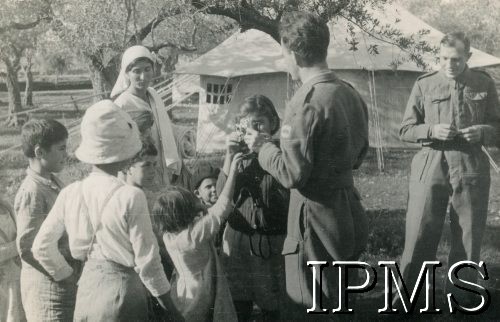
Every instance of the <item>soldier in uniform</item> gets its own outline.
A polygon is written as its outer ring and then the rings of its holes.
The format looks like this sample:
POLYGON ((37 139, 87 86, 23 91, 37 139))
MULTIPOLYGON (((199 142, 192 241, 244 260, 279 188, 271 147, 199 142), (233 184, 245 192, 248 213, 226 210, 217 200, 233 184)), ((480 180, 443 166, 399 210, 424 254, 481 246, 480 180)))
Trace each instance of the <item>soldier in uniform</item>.
POLYGON ((285 255, 286 287, 289 298, 302 315, 298 319, 319 318, 316 314, 305 316, 307 310, 313 306, 313 283, 321 290, 323 307, 331 309, 338 306, 337 294, 338 276, 332 267, 323 270, 321 284, 313 280, 311 267, 307 267, 307 261, 326 261, 331 265, 331 261, 357 260, 367 243, 367 219, 358 194, 353 184, 352 170, 360 165, 366 153, 368 145, 368 117, 366 105, 357 91, 337 77, 328 67, 326 60, 330 36, 327 25, 314 14, 302 12, 291 12, 282 17, 280 27, 282 52, 290 74, 294 80, 300 80, 302 84, 286 108, 284 120, 280 134, 280 146, 275 144, 264 134, 248 130, 245 137, 246 144, 258 154, 259 164, 285 187, 291 189, 287 234, 282 253, 285 255))
MULTIPOLYGON (((489 196, 490 176, 488 159, 481 146, 498 144, 497 135, 500 128, 500 110, 498 97, 493 80, 484 72, 469 69, 466 63, 470 56, 470 43, 463 33, 455 32, 445 35, 440 44, 440 70, 423 75, 417 79, 409 99, 399 135, 404 142, 420 142, 423 147, 414 157, 411 167, 408 207, 406 219, 406 233, 405 246, 401 261, 403 278, 407 286, 413 288, 423 262, 434 260, 449 204, 451 235, 451 248, 449 256, 449 265, 462 260, 479 261, 482 236, 485 227, 489 196)), ((469 281, 474 281, 476 272, 471 277, 463 277, 469 281)), ((469 300, 458 294, 454 294, 464 301, 469 300)))

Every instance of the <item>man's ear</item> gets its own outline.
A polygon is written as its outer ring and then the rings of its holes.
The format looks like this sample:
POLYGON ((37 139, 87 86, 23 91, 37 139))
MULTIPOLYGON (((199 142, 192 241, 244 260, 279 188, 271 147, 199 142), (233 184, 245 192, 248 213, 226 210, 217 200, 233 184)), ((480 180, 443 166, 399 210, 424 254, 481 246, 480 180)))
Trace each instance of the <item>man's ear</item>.
POLYGON ((196 196, 196 197, 201 198, 200 194, 198 189, 196 189, 195 188, 194 193, 196 196))
POLYGON ((303 62, 303 61, 302 57, 295 52, 293 51, 291 51, 293 60, 296 66, 297 65, 299 67, 306 67, 303 62))
POLYGON ((41 148, 38 144, 34 146, 34 154, 36 158, 41 158, 43 156, 45 151, 44 151, 42 147, 41 148))

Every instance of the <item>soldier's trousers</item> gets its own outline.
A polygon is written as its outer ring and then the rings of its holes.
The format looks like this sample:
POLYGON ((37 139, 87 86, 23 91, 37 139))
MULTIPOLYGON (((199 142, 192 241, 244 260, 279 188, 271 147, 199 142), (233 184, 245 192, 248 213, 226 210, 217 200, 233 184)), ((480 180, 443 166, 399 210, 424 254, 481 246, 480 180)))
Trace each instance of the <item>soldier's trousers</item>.
MULTIPOLYGON (((459 261, 466 260, 478 262, 480 254, 483 233, 485 228, 488 204, 490 183, 489 170, 485 172, 483 167, 481 173, 475 173, 469 170, 464 172, 464 166, 460 162, 461 158, 454 158, 457 154, 425 148, 413 158, 409 188, 408 211, 407 209, 405 246, 401 261, 401 268, 404 281, 411 293, 415 284, 423 262, 435 260, 438 246, 441 237, 448 205, 450 210, 451 246, 449 256, 448 267, 459 261)), ((460 274, 461 278, 473 282, 477 279, 477 272, 467 268, 467 274, 460 274)), ((460 297, 463 293, 458 293, 456 288, 448 284, 445 291, 460 297)))

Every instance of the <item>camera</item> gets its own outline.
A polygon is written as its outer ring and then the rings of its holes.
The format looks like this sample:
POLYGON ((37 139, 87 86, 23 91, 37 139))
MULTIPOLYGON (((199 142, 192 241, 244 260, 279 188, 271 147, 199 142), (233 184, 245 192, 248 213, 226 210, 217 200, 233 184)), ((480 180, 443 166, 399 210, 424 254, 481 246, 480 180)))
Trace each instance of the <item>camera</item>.
POLYGON ((243 153, 245 158, 252 158, 257 156, 257 154, 250 150, 244 141, 244 139, 247 129, 252 129, 260 133, 263 129, 263 125, 260 121, 247 117, 243 117, 235 124, 235 129, 238 134, 238 139, 240 150, 239 152, 243 153))
POLYGON ((240 123, 238 125, 238 122, 235 126, 235 130, 238 135, 239 152, 243 153, 245 157, 246 156, 250 156, 252 154, 250 150, 244 140, 244 137, 246 133, 246 127, 240 123))

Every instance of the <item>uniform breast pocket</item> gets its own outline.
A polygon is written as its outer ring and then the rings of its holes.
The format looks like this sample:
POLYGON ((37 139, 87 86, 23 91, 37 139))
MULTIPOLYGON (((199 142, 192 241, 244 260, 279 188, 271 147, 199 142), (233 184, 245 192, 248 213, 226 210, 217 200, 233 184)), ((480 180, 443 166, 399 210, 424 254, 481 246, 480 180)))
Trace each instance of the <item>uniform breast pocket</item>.
POLYGON ((448 109, 449 104, 451 96, 449 93, 447 94, 436 93, 429 98, 429 102, 425 106, 425 119, 426 123, 434 124, 438 124, 442 122, 445 118, 444 114, 445 114, 448 109))
POLYGON ((464 98, 467 104, 473 119, 472 120, 472 124, 477 124, 484 123, 486 107, 487 96, 487 92, 469 91, 464 91, 464 98))

